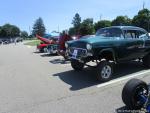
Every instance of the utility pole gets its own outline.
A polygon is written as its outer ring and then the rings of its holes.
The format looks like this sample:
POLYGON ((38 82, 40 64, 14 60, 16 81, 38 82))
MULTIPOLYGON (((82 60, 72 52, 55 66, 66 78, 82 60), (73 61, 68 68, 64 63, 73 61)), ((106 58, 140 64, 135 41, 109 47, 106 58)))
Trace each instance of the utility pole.
POLYGON ((145 2, 143 0, 143 9, 145 9, 145 2))
POLYGON ((102 14, 100 14, 100 22, 102 19, 102 14))
POLYGON ((29 35, 31 35, 31 30, 29 25, 29 35))

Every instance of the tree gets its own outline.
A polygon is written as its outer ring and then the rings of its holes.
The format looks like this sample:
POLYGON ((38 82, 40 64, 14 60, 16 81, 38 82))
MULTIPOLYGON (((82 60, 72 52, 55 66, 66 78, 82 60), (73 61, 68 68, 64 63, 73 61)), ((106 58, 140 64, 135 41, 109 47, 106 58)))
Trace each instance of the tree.
POLYGON ((13 25, 12 24, 11 31, 11 37, 15 37, 20 36, 20 30, 17 26, 13 25))
POLYGON ((25 39, 26 38, 28 38, 28 33, 26 31, 22 31, 20 36, 25 39))
POLYGON ((100 20, 102 21, 98 21, 97 24, 96 22, 94 26, 95 30, 96 31, 101 28, 108 27, 112 26, 111 25, 111 21, 107 20, 100 20))
POLYGON ((76 28, 72 27, 70 28, 69 29, 69 35, 72 36, 76 34, 75 29, 76 28))
POLYGON ((6 24, 2 26, 1 29, 1 33, 0 33, 2 37, 15 37, 20 35, 20 30, 17 26, 8 24, 6 24))
POLYGON ((84 20, 83 21, 81 24, 80 31, 80 35, 84 36, 85 35, 90 35, 95 33, 95 31, 93 23, 93 19, 92 18, 88 18, 84 20))
POLYGON ((75 34, 79 34, 79 31, 81 23, 81 18, 79 14, 77 13, 76 13, 72 21, 73 27, 74 25, 75 34))
POLYGON ((39 36, 43 36, 44 35, 46 30, 42 19, 40 16, 35 22, 33 26, 33 29, 32 34, 35 36, 37 33, 39 36))
POLYGON ((146 9, 142 9, 144 10, 140 10, 138 13, 138 15, 134 16, 133 21, 132 19, 132 24, 136 26, 141 27, 145 29, 150 32, 150 10, 146 9))
POLYGON ((125 25, 123 26, 131 25, 131 19, 130 19, 126 16, 117 16, 116 19, 115 18, 112 22, 112 26, 116 26, 125 25))

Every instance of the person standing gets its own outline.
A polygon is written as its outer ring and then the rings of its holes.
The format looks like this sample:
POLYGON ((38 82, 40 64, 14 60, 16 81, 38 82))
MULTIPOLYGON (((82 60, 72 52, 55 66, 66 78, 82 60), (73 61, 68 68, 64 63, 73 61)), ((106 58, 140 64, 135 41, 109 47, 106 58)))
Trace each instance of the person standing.
POLYGON ((14 41, 14 42, 16 46, 17 41, 16 37, 14 41))

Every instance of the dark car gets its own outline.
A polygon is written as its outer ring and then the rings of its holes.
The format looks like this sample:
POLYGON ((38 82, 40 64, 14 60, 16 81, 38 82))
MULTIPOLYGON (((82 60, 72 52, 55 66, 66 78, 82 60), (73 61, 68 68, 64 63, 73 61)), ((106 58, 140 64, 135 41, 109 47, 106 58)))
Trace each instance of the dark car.
POLYGON ((58 50, 59 46, 58 44, 49 44, 47 47, 47 53, 51 55, 54 54, 58 55, 56 54, 58 54, 58 50))
POLYGON ((147 31, 141 28, 132 26, 114 26, 110 27, 104 28, 98 30, 96 33, 95 37, 83 38, 80 39, 75 41, 70 41, 66 43, 67 52, 68 56, 71 61, 71 66, 76 70, 82 70, 85 65, 87 65, 87 61, 88 62, 92 61, 96 63, 96 66, 93 66, 96 68, 97 72, 97 76, 98 80, 105 81, 106 81, 110 80, 113 74, 113 70, 114 64, 129 61, 136 59, 142 59, 143 63, 146 67, 150 67, 150 38, 147 31))
POLYGON ((4 42, 0 41, 0 45, 4 44, 2 43, 4 42))

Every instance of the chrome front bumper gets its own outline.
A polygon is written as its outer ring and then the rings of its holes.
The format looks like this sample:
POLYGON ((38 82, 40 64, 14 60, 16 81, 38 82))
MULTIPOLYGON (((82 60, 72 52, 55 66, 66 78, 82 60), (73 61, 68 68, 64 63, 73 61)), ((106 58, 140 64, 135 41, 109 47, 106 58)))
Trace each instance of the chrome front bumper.
POLYGON ((81 61, 83 61, 81 60, 89 56, 92 56, 92 53, 89 53, 87 49, 79 48, 68 48, 66 52, 69 59, 73 59, 81 61))

